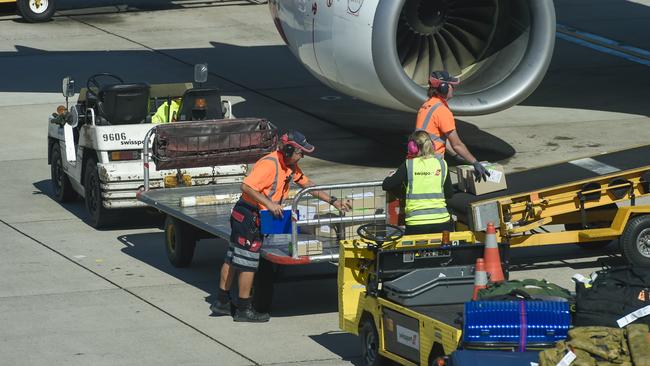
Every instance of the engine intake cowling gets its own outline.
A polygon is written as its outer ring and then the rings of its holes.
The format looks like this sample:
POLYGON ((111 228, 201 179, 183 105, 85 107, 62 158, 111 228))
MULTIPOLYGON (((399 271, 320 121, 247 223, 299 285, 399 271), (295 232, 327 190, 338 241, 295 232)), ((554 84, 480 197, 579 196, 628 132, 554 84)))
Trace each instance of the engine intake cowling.
POLYGON ((417 110, 426 98, 428 76, 432 71, 445 70, 462 80, 449 103, 457 115, 476 115, 497 112, 520 102, 534 91, 546 73, 553 51, 555 35, 555 12, 552 0, 347 0, 320 2, 271 0, 269 4, 277 27, 288 46, 313 75, 327 85, 341 92, 384 107, 407 111, 417 110))

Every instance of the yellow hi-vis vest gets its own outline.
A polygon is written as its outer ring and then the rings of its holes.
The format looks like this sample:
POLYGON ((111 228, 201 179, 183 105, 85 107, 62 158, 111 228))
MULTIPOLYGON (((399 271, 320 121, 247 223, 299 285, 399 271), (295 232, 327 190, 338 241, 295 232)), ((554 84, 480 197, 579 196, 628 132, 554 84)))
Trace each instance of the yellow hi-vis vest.
POLYGON ((406 225, 418 225, 443 223, 449 220, 450 216, 447 210, 444 194, 444 184, 447 173, 447 166, 445 161, 437 155, 425 159, 419 158, 410 159, 406 161, 408 181, 406 189, 405 218, 406 225))
POLYGON ((160 106, 152 117, 152 124, 164 123, 168 123, 176 120, 178 112, 180 108, 180 99, 172 99, 171 104, 171 111, 168 103, 166 102, 161 105, 160 106), (172 117, 170 122, 169 117, 172 117))

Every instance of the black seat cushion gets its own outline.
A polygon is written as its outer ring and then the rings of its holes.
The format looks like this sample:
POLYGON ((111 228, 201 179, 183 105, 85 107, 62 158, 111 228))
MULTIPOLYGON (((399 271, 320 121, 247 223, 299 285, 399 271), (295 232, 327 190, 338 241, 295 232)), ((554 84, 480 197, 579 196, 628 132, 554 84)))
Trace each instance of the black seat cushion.
POLYGON ((149 94, 150 88, 148 84, 144 83, 134 83, 132 84, 118 84, 108 85, 102 88, 98 94, 98 98, 97 107, 99 116, 103 118, 110 124, 116 125, 123 124, 134 124, 143 122, 149 113, 149 94))
POLYGON ((211 88, 195 88, 189 89, 183 95, 180 108, 180 112, 178 115, 178 121, 206 120, 223 119, 224 117, 221 102, 221 93, 219 89, 211 88), (197 118, 196 113, 193 114, 194 105, 197 98, 204 98, 206 102, 205 112, 197 118))

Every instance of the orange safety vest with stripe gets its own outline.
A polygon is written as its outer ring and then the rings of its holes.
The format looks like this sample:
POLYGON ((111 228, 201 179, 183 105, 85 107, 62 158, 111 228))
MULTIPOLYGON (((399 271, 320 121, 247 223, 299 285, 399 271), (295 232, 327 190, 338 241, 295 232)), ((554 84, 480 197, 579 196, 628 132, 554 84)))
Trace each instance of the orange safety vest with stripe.
POLYGON ((455 121, 453 115, 449 109, 445 100, 437 96, 433 96, 423 104, 418 113, 416 123, 416 130, 424 130, 429 134, 434 144, 434 149, 436 154, 444 155, 446 148, 447 135, 455 129, 455 121))
MULTIPOLYGON (((289 187, 292 180, 296 183, 305 185, 309 180, 302 172, 298 166, 285 166, 282 154, 279 150, 265 156, 258 160, 250 174, 242 182, 259 191, 271 201, 280 204, 288 195, 289 187), (269 178, 273 178, 271 182, 269 178)), ((257 201, 243 193, 244 200, 252 204, 257 201)), ((260 209, 267 209, 262 204, 257 204, 260 209)))

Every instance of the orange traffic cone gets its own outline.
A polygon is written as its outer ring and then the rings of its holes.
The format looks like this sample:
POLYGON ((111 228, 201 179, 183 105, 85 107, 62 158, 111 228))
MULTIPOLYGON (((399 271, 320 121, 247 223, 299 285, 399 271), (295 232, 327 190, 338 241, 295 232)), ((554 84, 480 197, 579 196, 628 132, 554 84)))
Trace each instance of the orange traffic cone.
POLYGON ((487 272, 490 274, 490 281, 494 283, 504 281, 505 279, 502 268, 498 245, 496 238, 496 231, 493 223, 489 222, 487 226, 485 243, 484 254, 485 263, 487 272))
POLYGON ((473 293, 472 300, 477 300, 479 290, 487 288, 487 272, 486 274, 484 259, 482 258, 477 258, 475 272, 475 276, 473 293))

